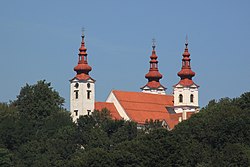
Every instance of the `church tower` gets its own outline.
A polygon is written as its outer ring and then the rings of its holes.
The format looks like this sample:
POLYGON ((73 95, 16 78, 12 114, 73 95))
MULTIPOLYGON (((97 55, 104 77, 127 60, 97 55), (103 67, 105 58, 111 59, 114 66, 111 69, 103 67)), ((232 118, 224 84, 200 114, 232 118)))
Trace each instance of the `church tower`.
POLYGON ((155 40, 153 38, 153 42, 152 49, 153 47, 152 54, 150 57, 150 67, 149 71, 145 76, 146 79, 148 79, 148 83, 145 86, 141 87, 142 92, 146 93, 161 94, 166 94, 165 90, 167 89, 162 85, 161 84, 159 80, 162 78, 162 74, 158 71, 158 62, 157 58, 158 58, 156 54, 155 48, 156 48, 155 44, 155 40))
POLYGON ((190 54, 188 50, 188 43, 186 38, 185 49, 185 50, 183 54, 182 63, 182 67, 180 72, 178 72, 178 76, 181 78, 179 82, 175 85, 173 86, 174 90, 174 108, 176 113, 184 113, 183 115, 183 119, 186 119, 186 112, 197 112, 199 111, 198 98, 198 90, 199 86, 194 83, 192 79, 195 75, 195 74, 196 73, 191 70, 190 60, 190 54))
POLYGON ((70 81, 70 110, 73 121, 76 121, 79 116, 84 115, 88 115, 92 113, 94 109, 95 97, 95 80, 90 77, 89 72, 93 69, 88 65, 87 56, 87 49, 85 46, 84 38, 84 34, 81 35, 82 39, 81 46, 79 49, 79 54, 78 62, 77 66, 74 67, 74 71, 76 71, 76 76, 72 79, 70 81))

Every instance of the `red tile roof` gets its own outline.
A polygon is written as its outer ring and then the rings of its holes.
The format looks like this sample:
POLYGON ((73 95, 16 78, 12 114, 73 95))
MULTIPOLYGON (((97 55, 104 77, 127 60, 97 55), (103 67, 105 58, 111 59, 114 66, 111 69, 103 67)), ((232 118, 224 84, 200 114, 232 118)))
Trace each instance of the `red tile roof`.
POLYGON ((81 74, 77 74, 75 78, 77 78, 79 80, 86 80, 90 78, 90 76, 86 74, 82 73, 81 74))
POLYGON ((187 78, 186 78, 181 80, 175 85, 173 86, 175 86, 179 84, 183 86, 187 86, 187 87, 192 85, 196 85, 198 88, 199 86, 193 82, 194 81, 187 78))
POLYGON ((173 96, 171 95, 166 95, 154 94, 138 92, 130 92, 120 91, 114 90, 113 92, 115 96, 123 108, 130 119, 140 124, 144 124, 146 120, 165 120, 167 123, 170 129, 172 129, 177 123, 178 125, 178 119, 173 119, 171 118, 169 113, 166 108, 167 106, 169 107, 173 106, 173 96))
MULTIPOLYGON (((166 95, 154 94, 138 92, 130 92, 114 90, 115 91, 112 91, 130 119, 138 123, 139 124, 144 124, 146 120, 158 120, 162 121, 165 120, 168 125, 169 128, 172 129, 179 123, 179 117, 182 117, 182 113, 170 114, 167 109, 166 107, 173 107, 173 96, 171 95, 166 95)), ((113 103, 105 102, 95 102, 95 109, 100 111, 104 108, 107 108, 109 110, 112 117, 114 119, 120 120, 122 118, 113 103)), ((190 118, 193 113, 194 112, 187 112, 187 119, 190 118)))
POLYGON ((152 81, 148 82, 145 86, 141 87, 143 88, 147 86, 150 88, 155 88, 156 89, 160 87, 164 87, 162 88, 166 89, 162 84, 161 86, 160 82, 155 81, 152 81))
POLYGON ((118 120, 122 119, 122 118, 119 114, 116 108, 113 103, 103 102, 95 102, 95 109, 100 111, 105 108, 109 110, 111 115, 113 119, 117 119, 118 120))
POLYGON ((89 79, 93 80, 95 83, 95 80, 88 75, 81 73, 83 74, 77 74, 73 79, 72 77, 71 81, 75 79, 78 79, 80 81, 87 81, 89 79))

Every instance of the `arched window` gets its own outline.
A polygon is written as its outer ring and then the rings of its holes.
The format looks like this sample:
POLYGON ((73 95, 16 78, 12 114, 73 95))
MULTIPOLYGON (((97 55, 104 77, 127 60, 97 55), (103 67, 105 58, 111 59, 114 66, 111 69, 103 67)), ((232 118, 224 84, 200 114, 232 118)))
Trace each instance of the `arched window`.
POLYGON ((78 99, 79 95, 79 90, 74 90, 75 95, 75 99, 78 99))
POLYGON ((179 103, 182 103, 183 101, 183 95, 181 93, 179 96, 179 103))
POLYGON ((190 96, 190 102, 193 103, 194 101, 194 95, 192 93, 190 96))

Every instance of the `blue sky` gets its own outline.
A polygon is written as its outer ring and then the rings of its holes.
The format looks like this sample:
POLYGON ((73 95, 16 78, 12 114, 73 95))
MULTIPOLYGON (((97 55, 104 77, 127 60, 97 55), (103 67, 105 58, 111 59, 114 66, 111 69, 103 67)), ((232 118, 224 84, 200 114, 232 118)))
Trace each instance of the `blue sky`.
POLYGON ((223 97, 235 97, 249 90, 250 82, 250 19, 249 0, 236 1, 232 0, 212 0, 208 1, 192 0, 187 1, 181 0, 177 1, 163 0, 152 1, 148 0, 124 1, 110 0, 104 1, 70 0, 45 0, 41 1, 35 0, 2 0, 0 7, 0 21, 1 25, 0 32, 0 74, 1 78, 0 89, 0 101, 5 102, 16 99, 21 87, 27 83, 32 84, 39 80, 47 79, 66 101, 65 107, 69 108, 69 80, 75 76, 73 69, 77 62, 81 38, 81 28, 85 26, 86 44, 88 51, 88 60, 93 69, 90 74, 96 81, 96 99, 104 102, 112 89, 131 91, 140 91, 140 87, 145 85, 147 81, 143 76, 148 72, 152 38, 156 39, 156 49, 158 57, 160 71, 164 76, 161 83, 168 88, 167 93, 172 93, 172 86, 180 80, 177 74, 181 67, 181 60, 184 49, 185 37, 188 33, 192 68, 197 74, 193 79, 200 87, 200 105, 204 106, 212 99, 219 99, 223 97))

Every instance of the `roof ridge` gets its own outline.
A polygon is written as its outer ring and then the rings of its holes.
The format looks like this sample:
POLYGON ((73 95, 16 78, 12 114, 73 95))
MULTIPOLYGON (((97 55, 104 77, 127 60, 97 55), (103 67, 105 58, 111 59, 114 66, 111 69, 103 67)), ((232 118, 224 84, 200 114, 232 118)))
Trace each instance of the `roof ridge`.
POLYGON ((154 112, 158 112, 162 113, 171 114, 167 112, 167 109, 166 112, 158 111, 147 110, 143 109, 145 110, 137 109, 131 109, 127 108, 125 109, 136 111, 141 111, 154 112))
POLYGON ((118 92, 131 93, 135 93, 142 94, 150 96, 157 96, 155 95, 164 96, 174 96, 171 94, 154 94, 142 92, 129 91, 117 90, 112 90, 112 92, 118 92))
MULTIPOLYGON (((132 101, 128 100, 121 100, 119 101, 128 102, 141 103, 145 104, 145 102, 134 101, 130 100, 132 101)), ((164 105, 161 103, 159 103, 147 102, 147 104, 151 104, 164 105)), ((166 105, 166 107, 168 106, 170 105, 166 105)))
POLYGON ((95 103, 108 103, 113 104, 113 102, 107 102, 95 101, 95 103))

